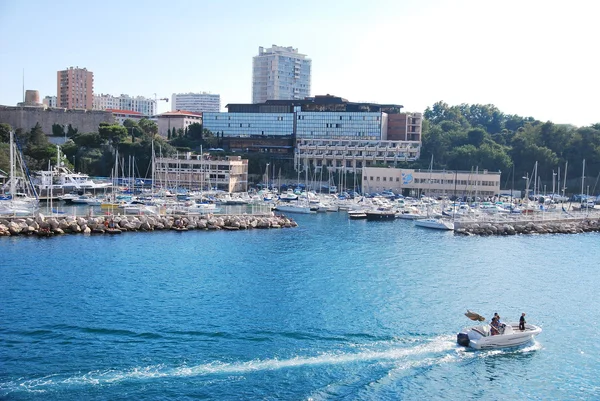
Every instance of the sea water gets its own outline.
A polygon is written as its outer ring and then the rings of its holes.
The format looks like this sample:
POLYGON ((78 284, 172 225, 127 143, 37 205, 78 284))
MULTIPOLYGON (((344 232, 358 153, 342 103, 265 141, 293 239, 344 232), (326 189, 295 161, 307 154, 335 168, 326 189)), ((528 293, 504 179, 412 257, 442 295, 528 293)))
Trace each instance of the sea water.
POLYGON ((527 399, 598 399, 600 395, 600 339, 596 314, 600 303, 599 234, 517 236, 507 237, 467 237, 420 228, 405 220, 378 222, 349 220, 344 212, 294 216, 300 226, 292 229, 126 233, 119 236, 71 235, 50 238, 0 237, 0 398, 20 400, 146 400, 163 399, 268 400, 527 399), (463 315, 468 308, 489 318, 497 311, 504 321, 516 321, 524 311, 528 322, 541 326, 544 330, 533 342, 522 347, 488 351, 470 351, 456 345, 456 333, 472 323, 463 315))

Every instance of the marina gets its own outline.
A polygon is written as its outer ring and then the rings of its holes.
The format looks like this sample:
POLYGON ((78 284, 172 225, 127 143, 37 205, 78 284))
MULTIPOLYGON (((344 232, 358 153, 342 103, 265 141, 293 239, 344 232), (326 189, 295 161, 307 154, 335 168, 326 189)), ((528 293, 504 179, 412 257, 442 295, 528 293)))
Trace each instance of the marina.
POLYGON ((599 282, 597 232, 574 235, 466 236, 420 228, 408 220, 397 219, 384 222, 348 219, 346 212, 293 215, 298 227, 291 229, 128 232, 120 235, 65 235, 48 241, 26 236, 0 238, 3 325, 0 329, 0 398, 40 400, 119 399, 123 397, 154 400, 168 393, 174 398, 253 399, 268 397, 279 399, 421 399, 424 392, 432 399, 473 399, 505 397, 551 399, 593 399, 596 393, 599 334, 588 328, 600 299, 594 283, 599 282), (456 335, 465 325, 464 311, 469 308, 484 314, 487 321, 497 311, 508 321, 515 321, 525 311, 529 321, 544 330, 531 342, 515 348, 472 350, 456 344, 456 335), (573 332, 589 333, 575 341, 565 341, 573 332))

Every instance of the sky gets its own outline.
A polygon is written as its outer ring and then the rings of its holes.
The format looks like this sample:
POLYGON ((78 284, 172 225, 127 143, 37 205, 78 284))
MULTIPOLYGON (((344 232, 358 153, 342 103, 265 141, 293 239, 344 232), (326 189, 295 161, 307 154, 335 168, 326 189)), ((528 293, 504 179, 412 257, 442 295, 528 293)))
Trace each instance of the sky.
POLYGON ((0 0, 0 105, 15 105, 23 99, 23 88, 38 90, 41 97, 56 94, 56 72, 72 66, 86 68, 94 73, 94 93, 169 98, 169 102, 159 101, 158 112, 170 110, 172 93, 205 91, 220 94, 223 112, 227 103, 251 103, 252 57, 258 54, 258 46, 292 46, 312 60, 311 95, 331 94, 355 101, 402 104, 405 111, 422 112, 439 100, 450 104, 493 104, 505 113, 579 126, 600 122, 597 95, 600 91, 600 56, 598 52, 600 1, 515 0, 493 1, 469 0, 389 0, 217 1, 198 0, 85 2, 81 1, 0 0))

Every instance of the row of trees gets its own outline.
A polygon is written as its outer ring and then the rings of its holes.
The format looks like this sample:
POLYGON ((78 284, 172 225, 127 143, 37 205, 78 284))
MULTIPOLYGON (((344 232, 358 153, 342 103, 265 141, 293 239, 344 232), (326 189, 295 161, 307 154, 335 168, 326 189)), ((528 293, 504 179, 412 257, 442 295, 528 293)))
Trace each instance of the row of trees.
POLYGON ((465 104, 450 106, 443 102, 438 102, 426 109, 424 115, 421 158, 418 166, 427 169, 432 155, 434 160, 434 169, 471 170, 476 168, 503 172, 504 186, 509 186, 508 180, 512 181, 514 171, 515 187, 525 188, 525 181, 521 178, 532 171, 535 163, 538 162, 538 173, 544 183, 550 184, 547 189, 551 189, 553 174, 557 172, 559 167, 564 171, 565 162, 569 163, 568 173, 570 181, 568 185, 570 192, 577 191, 576 181, 580 183, 583 159, 586 159, 586 175, 594 187, 600 170, 600 124, 580 128, 570 125, 563 125, 538 121, 531 117, 504 114, 493 105, 465 104))

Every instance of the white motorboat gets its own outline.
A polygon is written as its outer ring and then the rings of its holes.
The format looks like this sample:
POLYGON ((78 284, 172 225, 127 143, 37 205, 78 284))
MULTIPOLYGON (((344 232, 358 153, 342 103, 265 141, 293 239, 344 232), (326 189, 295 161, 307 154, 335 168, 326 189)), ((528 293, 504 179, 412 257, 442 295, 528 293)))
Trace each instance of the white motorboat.
POLYGON ((492 349, 518 346, 531 341, 536 336, 542 332, 541 327, 530 324, 525 324, 525 330, 520 330, 518 322, 501 324, 499 334, 491 335, 491 326, 486 324, 463 329, 457 336, 457 343, 462 346, 469 347, 476 349, 492 349))
POLYGON ((415 226, 417 226, 434 229, 443 230, 454 230, 454 222, 450 221, 439 218, 427 218, 425 219, 415 219, 414 222, 415 226))
POLYGON ((354 210, 350 210, 347 212, 349 219, 366 219, 367 217, 367 215, 364 210, 356 209, 354 210))
POLYGON ((310 205, 297 202, 284 202, 277 204, 275 209, 280 212, 293 213, 299 213, 306 214, 315 213, 315 210, 311 209, 310 205))

